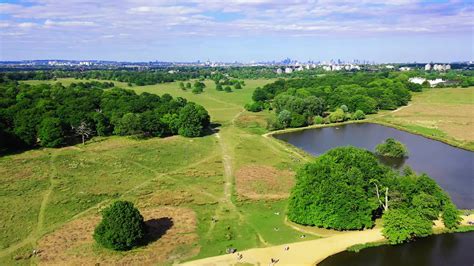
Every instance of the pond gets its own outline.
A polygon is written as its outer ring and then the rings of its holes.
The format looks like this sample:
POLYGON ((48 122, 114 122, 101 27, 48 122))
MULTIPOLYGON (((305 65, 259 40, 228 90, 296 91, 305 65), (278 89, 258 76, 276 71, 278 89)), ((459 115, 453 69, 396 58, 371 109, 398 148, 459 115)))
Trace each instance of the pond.
POLYGON ((330 149, 337 147, 350 145, 363 148, 374 151, 376 145, 388 138, 394 138, 406 145, 409 151, 409 158, 398 160, 389 160, 381 158, 381 161, 395 168, 399 169, 405 165, 408 165, 418 173, 426 173, 435 180, 445 191, 449 193, 454 203, 461 209, 474 209, 474 153, 414 134, 381 125, 369 123, 355 123, 341 126, 309 129, 274 135, 277 138, 285 141, 314 155, 318 155, 323 153, 330 149))
POLYGON ((368 266, 372 265, 397 266, 401 265, 408 266, 421 266, 462 265, 474 265, 474 252, 472 252, 472 243, 474 243, 474 232, 460 233, 435 235, 420 239, 410 243, 395 246, 387 245, 371 248, 363 249, 358 253, 345 251, 329 257, 317 265, 321 266, 346 265, 357 266, 368 266))

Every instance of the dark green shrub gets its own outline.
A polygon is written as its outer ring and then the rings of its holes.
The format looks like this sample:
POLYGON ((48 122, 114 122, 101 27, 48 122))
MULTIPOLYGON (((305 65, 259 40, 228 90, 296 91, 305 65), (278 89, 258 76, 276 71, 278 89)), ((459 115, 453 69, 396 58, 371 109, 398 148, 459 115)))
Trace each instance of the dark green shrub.
POLYGON ((392 138, 388 138, 385 142, 377 145, 376 148, 376 153, 379 155, 389 157, 398 158, 402 158, 408 156, 408 151, 404 144, 392 138))
POLYGON ((115 250, 128 250, 140 244, 146 233, 146 227, 142 216, 138 210, 134 207, 133 203, 126 201, 117 201, 105 209, 102 213, 102 220, 95 230, 93 236, 97 243, 104 247, 115 250))

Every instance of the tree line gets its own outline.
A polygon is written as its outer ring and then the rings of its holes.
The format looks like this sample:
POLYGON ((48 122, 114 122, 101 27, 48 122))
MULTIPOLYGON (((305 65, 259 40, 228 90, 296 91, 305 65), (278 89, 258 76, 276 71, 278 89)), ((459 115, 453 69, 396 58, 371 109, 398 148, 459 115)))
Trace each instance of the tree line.
POLYGON ((372 114, 382 110, 392 110, 407 104, 411 98, 410 91, 421 91, 421 85, 410 83, 405 76, 387 73, 333 73, 317 77, 285 80, 281 79, 255 90, 252 97, 253 102, 246 105, 247 110, 256 112, 266 109, 275 109, 277 116, 277 120, 272 122, 273 128, 278 129, 288 127, 296 127, 319 123, 341 122, 350 119, 362 119, 367 114, 372 114))
POLYGON ((209 113, 201 106, 179 97, 174 99, 170 94, 159 95, 144 93, 138 95, 134 91, 111 86, 111 82, 82 82, 64 86, 60 83, 48 84, 30 85, 13 81, 0 82, 0 149, 30 148, 36 146, 55 147, 72 143, 79 138, 84 140, 94 135, 98 136, 119 135, 138 135, 148 137, 163 137, 177 134, 188 137, 194 137, 202 135, 206 132, 210 123, 209 113))

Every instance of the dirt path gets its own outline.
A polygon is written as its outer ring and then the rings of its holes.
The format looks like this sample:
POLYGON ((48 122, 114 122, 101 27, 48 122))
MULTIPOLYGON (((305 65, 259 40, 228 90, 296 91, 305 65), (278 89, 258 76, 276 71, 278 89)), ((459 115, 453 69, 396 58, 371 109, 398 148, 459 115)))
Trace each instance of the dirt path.
POLYGON ((314 265, 331 255, 345 250, 352 245, 370 242, 380 241, 384 239, 380 229, 374 229, 362 231, 354 231, 343 234, 315 240, 294 243, 270 247, 252 249, 241 252, 243 258, 238 261, 235 254, 223 255, 189 262, 181 265, 201 265, 205 266, 232 265, 238 262, 243 263, 249 263, 255 265, 268 265, 271 261, 271 257, 280 261, 275 265, 314 265), (289 250, 285 251, 285 246, 289 246, 289 250))
MULTIPOLYGON (((242 260, 238 260, 235 254, 222 255, 188 262, 180 265, 199 265, 206 266, 233 265, 237 263, 249 263, 255 265, 268 265, 272 258, 280 260, 276 265, 314 265, 320 262, 330 256, 343 251, 349 247, 354 245, 385 240, 381 232, 381 228, 369 229, 371 230, 342 232, 331 236, 315 240, 306 241, 287 244, 276 246, 261 248, 255 248, 240 252, 243 256, 242 260), (285 247, 289 247, 289 251, 285 251, 285 247)), ((462 216, 462 220, 461 225, 468 225, 468 221, 474 221, 474 213, 466 216, 462 216)), ((435 221, 433 229, 442 229, 444 226, 441 221, 435 221)))

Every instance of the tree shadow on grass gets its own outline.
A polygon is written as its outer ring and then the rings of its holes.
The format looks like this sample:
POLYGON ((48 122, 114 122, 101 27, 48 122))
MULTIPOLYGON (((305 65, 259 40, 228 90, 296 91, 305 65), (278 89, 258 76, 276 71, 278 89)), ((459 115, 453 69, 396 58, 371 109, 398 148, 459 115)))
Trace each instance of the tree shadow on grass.
POLYGON ((147 227, 147 232, 145 236, 142 241, 142 246, 145 246, 154 242, 161 238, 174 224, 172 218, 168 217, 161 217, 163 218, 156 219, 152 219, 145 221, 146 229, 147 227))

